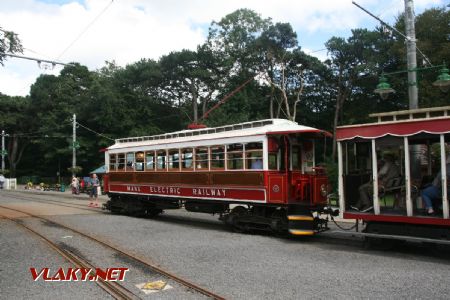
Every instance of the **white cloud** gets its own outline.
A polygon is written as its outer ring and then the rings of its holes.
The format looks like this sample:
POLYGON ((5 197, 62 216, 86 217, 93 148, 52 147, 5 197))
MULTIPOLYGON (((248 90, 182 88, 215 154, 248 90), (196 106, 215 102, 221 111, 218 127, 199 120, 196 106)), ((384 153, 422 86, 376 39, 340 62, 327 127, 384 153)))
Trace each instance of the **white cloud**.
MULTIPOLYGON (((103 66, 105 60, 114 60, 121 65, 132 63, 142 58, 150 58, 157 59, 162 55, 185 48, 194 49, 206 39, 208 25, 214 20, 218 21, 227 14, 244 6, 258 12, 264 17, 270 17, 276 22, 290 22, 298 33, 302 32, 299 37, 300 45, 313 50, 323 48, 323 42, 333 35, 340 35, 344 31, 372 22, 371 18, 352 5, 350 0, 305 0, 301 1, 289 0, 266 1, 256 0, 240 1, 236 0, 222 1, 194 0, 189 1, 175 0, 158 1, 134 0, 114 0, 110 6, 68 50, 63 52, 92 20, 109 4, 112 0, 87 0, 82 3, 74 2, 59 5, 40 2, 36 0, 1 0, 0 5, 0 27, 18 33, 26 50, 25 55, 47 59, 56 59, 62 54, 60 60, 65 62, 76 61, 93 69, 103 66)), ((34 62, 10 58, 4 67, 0 67, 0 92, 12 95, 26 95, 29 91, 29 86, 41 71, 34 62)), ((382 5, 388 10, 393 12, 390 17, 403 8, 403 1, 392 0, 382 5)), ((443 4, 443 0, 416 0, 420 7, 443 4)), ((381 7, 377 0, 359 0, 360 5, 371 7, 381 7)), ((323 59, 323 52, 313 54, 323 59)))

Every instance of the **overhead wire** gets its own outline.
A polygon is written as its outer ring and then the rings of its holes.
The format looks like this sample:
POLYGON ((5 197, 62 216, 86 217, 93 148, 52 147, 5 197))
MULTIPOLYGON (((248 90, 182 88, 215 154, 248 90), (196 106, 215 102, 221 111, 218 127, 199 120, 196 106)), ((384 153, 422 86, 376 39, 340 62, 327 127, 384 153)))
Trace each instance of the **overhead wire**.
POLYGON ((114 1, 115 0, 111 0, 111 2, 94 18, 80 33, 65 49, 61 52, 57 58, 57 60, 61 58, 78 40, 82 37, 84 33, 86 33, 89 28, 101 17, 112 4, 114 1))
POLYGON ((96 134, 109 140, 113 141, 115 140, 111 138, 90 128, 86 126, 81 124, 78 122, 76 122, 76 124, 83 128, 96 134))

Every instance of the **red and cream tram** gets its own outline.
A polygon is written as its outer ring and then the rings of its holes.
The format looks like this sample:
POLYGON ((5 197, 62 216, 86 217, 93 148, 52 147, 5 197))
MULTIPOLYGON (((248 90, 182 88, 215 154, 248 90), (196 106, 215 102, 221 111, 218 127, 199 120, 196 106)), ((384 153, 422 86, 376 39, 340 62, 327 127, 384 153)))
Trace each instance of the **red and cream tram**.
POLYGON ((325 227, 327 223, 312 212, 322 212, 327 204, 327 179, 322 169, 315 166, 315 142, 329 133, 282 119, 271 119, 219 127, 182 131, 152 136, 135 137, 119 139, 105 152, 107 174, 104 187, 110 198, 106 206, 112 212, 154 216, 166 209, 174 209, 184 207, 187 211, 220 214, 221 219, 238 230, 272 230, 278 232, 289 232, 295 235, 311 235, 325 227))
POLYGON ((365 227, 363 231, 368 236, 386 238, 397 238, 424 241, 439 241, 445 243, 450 242, 450 228, 448 190, 448 170, 450 161, 446 161, 450 140, 450 106, 373 114, 370 116, 378 119, 375 123, 342 126, 337 128, 336 137, 338 142, 339 188, 340 211, 343 218, 363 220, 365 227), (380 163, 384 155, 389 155, 399 171, 399 175, 381 183, 378 174, 380 163), (433 201, 434 214, 429 215, 425 209, 422 197, 424 189, 431 184, 436 184, 439 180, 440 191, 433 201), (366 183, 370 183, 370 195, 373 200, 373 208, 364 212, 352 207, 365 191, 361 187, 366 183))

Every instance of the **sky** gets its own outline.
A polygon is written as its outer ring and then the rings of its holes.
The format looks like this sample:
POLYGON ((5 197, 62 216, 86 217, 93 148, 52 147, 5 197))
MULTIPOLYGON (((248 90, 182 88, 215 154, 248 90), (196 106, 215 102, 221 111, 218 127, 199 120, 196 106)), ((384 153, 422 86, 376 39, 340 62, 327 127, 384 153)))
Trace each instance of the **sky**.
MULTIPOLYGON (((18 34, 22 42, 25 56, 63 62, 78 62, 93 71, 105 65, 105 61, 114 61, 121 66, 134 63, 142 58, 150 58, 156 60, 170 52, 185 49, 195 50, 197 46, 205 41, 211 21, 218 21, 229 13, 241 8, 252 9, 264 18, 270 17, 274 22, 289 22, 297 33, 299 44, 305 52, 324 60, 327 54, 324 43, 333 36, 348 37, 354 28, 363 28, 374 29, 379 23, 352 4, 350 0, 186 0, 13 0, 0 0, 0 27, 18 34)), ((13 96, 24 96, 29 94, 30 87, 41 74, 59 74, 63 66, 52 67, 45 64, 39 65, 33 61, 9 57, 0 68, 0 93, 13 96)), ((357 0, 356 2, 388 23, 393 24, 400 12, 404 10, 404 0, 357 0)), ((446 5, 448 0, 414 0, 415 13, 419 14, 426 9, 446 5)))

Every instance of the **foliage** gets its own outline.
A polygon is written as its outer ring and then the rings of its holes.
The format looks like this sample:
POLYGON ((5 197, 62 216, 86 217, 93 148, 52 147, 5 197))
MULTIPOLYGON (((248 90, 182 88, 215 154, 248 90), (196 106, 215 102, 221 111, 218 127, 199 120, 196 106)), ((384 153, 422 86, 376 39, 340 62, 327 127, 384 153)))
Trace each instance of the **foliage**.
POLYGON ((22 53, 23 51, 23 47, 21 42, 17 34, 11 31, 4 30, 1 26, 0 28, 0 63, 2 66, 7 53, 11 54, 18 53, 22 53))
MULTIPOLYGON (((403 39, 380 28, 373 30, 355 28, 348 38, 333 37, 326 43, 329 59, 323 62, 303 52, 297 34, 289 23, 275 23, 248 9, 240 9, 210 24, 207 40, 195 50, 173 51, 157 60, 143 59, 122 67, 108 61, 100 70, 91 71, 79 64, 67 65, 59 75, 41 75, 32 86, 28 97, 12 97, 0 94, 0 128, 7 132, 8 160, 7 166, 13 175, 30 175, 47 176, 57 174, 70 175, 72 160, 72 117, 75 113, 79 125, 77 129, 77 163, 85 173, 103 164, 104 156, 99 150, 112 144, 114 138, 155 134, 185 129, 188 122, 197 121, 213 126, 270 118, 289 118, 303 124, 331 131, 338 125, 366 122, 369 113, 402 109, 408 107, 406 75, 392 76, 388 80, 398 92, 387 100, 381 100, 373 92, 379 73, 406 70, 405 47, 403 39), (249 79, 256 77, 203 120, 201 115, 249 79)), ((434 65, 440 64, 450 56, 450 12, 445 7, 429 9, 416 17, 417 45, 434 65)), ((437 74, 434 70, 419 73, 419 103, 421 107, 448 105, 450 94, 443 94, 431 85, 437 74)), ((4 52, 21 52, 22 46, 16 34, 0 30, 0 64, 4 60, 4 52)), ((335 162, 328 157, 326 163, 330 180, 334 180, 335 162)), ((401 14, 394 26, 404 32, 403 16, 401 14)), ((425 66, 419 58, 419 66, 425 66)), ((327 147, 328 156, 331 149, 327 147)))

